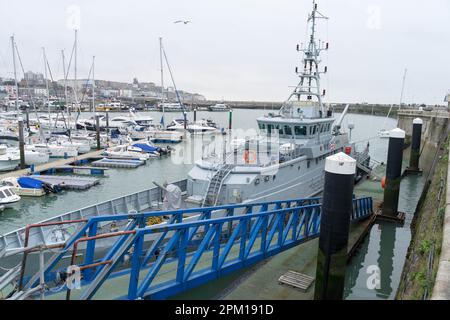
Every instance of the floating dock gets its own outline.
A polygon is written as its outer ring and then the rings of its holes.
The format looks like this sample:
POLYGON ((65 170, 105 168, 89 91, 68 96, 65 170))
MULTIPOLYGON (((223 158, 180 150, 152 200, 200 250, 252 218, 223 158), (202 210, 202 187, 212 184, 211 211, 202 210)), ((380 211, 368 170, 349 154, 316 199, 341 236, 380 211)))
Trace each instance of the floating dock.
POLYGON ((97 167, 118 168, 125 168, 127 169, 132 168, 136 168, 146 163, 144 161, 136 159, 117 159, 103 158, 103 159, 92 162, 92 166, 97 167))
POLYGON ((91 187, 100 183, 100 179, 96 178, 84 177, 64 176, 42 175, 32 175, 30 177, 48 184, 57 185, 63 189, 76 190, 85 190, 91 187))
POLYGON ((64 173, 84 175, 104 175, 108 168, 102 168, 90 166, 86 166, 66 165, 68 166, 64 166, 56 167, 40 173, 41 174, 49 174, 64 173))
POLYGON ((6 173, 0 175, 0 180, 10 177, 18 177, 36 173, 43 173, 54 168, 63 166, 72 165, 84 165, 89 163, 90 159, 98 157, 105 151, 103 150, 99 150, 97 151, 93 151, 79 156, 66 159, 62 159, 35 166, 34 171, 35 172, 31 172, 30 168, 18 170, 13 171, 6 173))

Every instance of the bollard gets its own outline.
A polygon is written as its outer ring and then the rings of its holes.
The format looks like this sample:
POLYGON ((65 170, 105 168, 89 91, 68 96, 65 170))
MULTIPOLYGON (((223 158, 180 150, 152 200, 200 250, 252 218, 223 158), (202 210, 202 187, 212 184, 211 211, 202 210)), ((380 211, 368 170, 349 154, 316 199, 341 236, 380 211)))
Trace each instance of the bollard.
POLYGON ((96 134, 97 146, 97 150, 99 150, 101 149, 100 140, 100 128, 99 117, 100 117, 97 113, 95 117, 96 125, 96 134))
POLYGON ((20 167, 21 169, 25 169, 26 168, 25 159, 25 154, 24 131, 24 127, 23 118, 21 117, 19 117, 18 122, 19 136, 19 140, 20 160, 20 167))
POLYGON ((197 109, 196 108, 193 110, 194 114, 194 124, 197 120, 197 109))
POLYGON ((356 167, 356 160, 344 153, 340 153, 327 157, 325 165, 325 179, 323 195, 322 213, 320 225, 320 232, 315 285, 315 300, 341 300, 343 297, 347 260, 347 250, 351 215, 353 206, 353 190, 356 167))
POLYGON ((386 179, 384 191, 384 197, 382 211, 382 215, 393 218, 398 217, 398 206, 400 183, 401 182, 403 151, 405 136, 405 131, 397 128, 390 131, 389 143, 386 170, 386 179))
POLYGON ((30 125, 29 116, 28 108, 25 109, 26 115, 26 126, 29 132, 30 129, 30 125))
POLYGON ((231 108, 229 111, 229 123, 228 128, 230 132, 232 129, 232 115, 233 111, 231 108))
POLYGON ((408 171, 419 171, 419 162, 420 154, 421 138, 423 121, 419 118, 417 118, 413 120, 412 138, 411 143, 410 163, 409 166, 408 171))

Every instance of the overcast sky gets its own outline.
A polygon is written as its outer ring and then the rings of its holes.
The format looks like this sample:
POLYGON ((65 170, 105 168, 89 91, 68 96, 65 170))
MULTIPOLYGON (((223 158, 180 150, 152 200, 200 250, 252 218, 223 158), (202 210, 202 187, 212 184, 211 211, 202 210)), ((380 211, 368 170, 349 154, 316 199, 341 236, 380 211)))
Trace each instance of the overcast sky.
MULTIPOLYGON (((14 33, 26 70, 43 71, 41 47, 45 46, 54 77, 62 79, 61 49, 65 49, 68 57, 73 43, 73 32, 69 26, 79 23, 79 77, 87 77, 92 56, 96 56, 96 79, 131 82, 134 76, 141 81, 159 82, 159 36, 163 37, 166 50, 179 89, 200 93, 211 99, 227 99, 280 101, 286 99, 298 79, 294 72, 295 66, 300 65, 300 57, 295 50, 296 44, 305 41, 307 15, 312 6, 312 0, 94 0, 78 1, 54 0, 0 0, 0 76, 13 76, 13 70, 9 37, 14 33), (192 20, 191 24, 173 24, 178 19, 192 20)), ((329 74, 321 80, 328 93, 328 101, 340 102, 399 103, 403 72, 408 68, 404 102, 431 103, 443 103, 444 96, 450 88, 450 1, 446 0, 318 0, 319 10, 331 18, 326 22, 321 20, 320 38, 330 42, 330 51, 322 57, 323 66, 328 65, 329 74)))

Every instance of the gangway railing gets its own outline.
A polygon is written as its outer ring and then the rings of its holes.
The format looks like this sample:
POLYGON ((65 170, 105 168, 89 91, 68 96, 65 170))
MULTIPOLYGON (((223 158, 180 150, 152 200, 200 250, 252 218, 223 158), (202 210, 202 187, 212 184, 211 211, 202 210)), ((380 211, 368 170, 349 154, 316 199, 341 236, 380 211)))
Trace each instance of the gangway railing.
MULTIPOLYGON (((248 204, 244 204, 161 212, 152 212, 128 215, 100 216, 89 219, 66 243, 63 249, 56 253, 46 263, 44 269, 29 278, 23 290, 34 290, 43 274, 46 281, 57 281, 65 271, 60 264, 63 257, 73 250, 74 245, 82 242, 86 243, 83 259, 76 266, 81 269, 82 289, 77 291, 77 299, 92 299, 106 281, 116 281, 126 276, 128 282, 123 294, 112 298, 132 299, 149 298, 161 299, 174 295, 250 265, 317 237, 319 233, 322 209, 319 198, 311 198, 248 204), (122 219, 129 220, 126 228, 109 237, 108 233, 100 234, 98 225, 107 221, 118 221, 122 219), (146 227, 147 218, 168 216, 168 220, 161 224, 146 227), (98 242, 100 237, 115 240, 107 246, 103 246, 98 242)), ((364 219, 373 214, 373 205, 372 198, 354 199, 352 222, 364 219)))

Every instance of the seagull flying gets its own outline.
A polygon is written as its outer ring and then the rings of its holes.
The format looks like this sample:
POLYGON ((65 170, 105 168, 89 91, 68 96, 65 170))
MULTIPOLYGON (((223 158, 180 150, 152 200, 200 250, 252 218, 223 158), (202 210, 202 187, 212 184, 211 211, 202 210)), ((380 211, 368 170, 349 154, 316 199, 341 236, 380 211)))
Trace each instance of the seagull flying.
POLYGON ((178 20, 174 22, 175 24, 178 23, 184 23, 185 25, 189 23, 191 23, 191 21, 189 20, 178 20))

